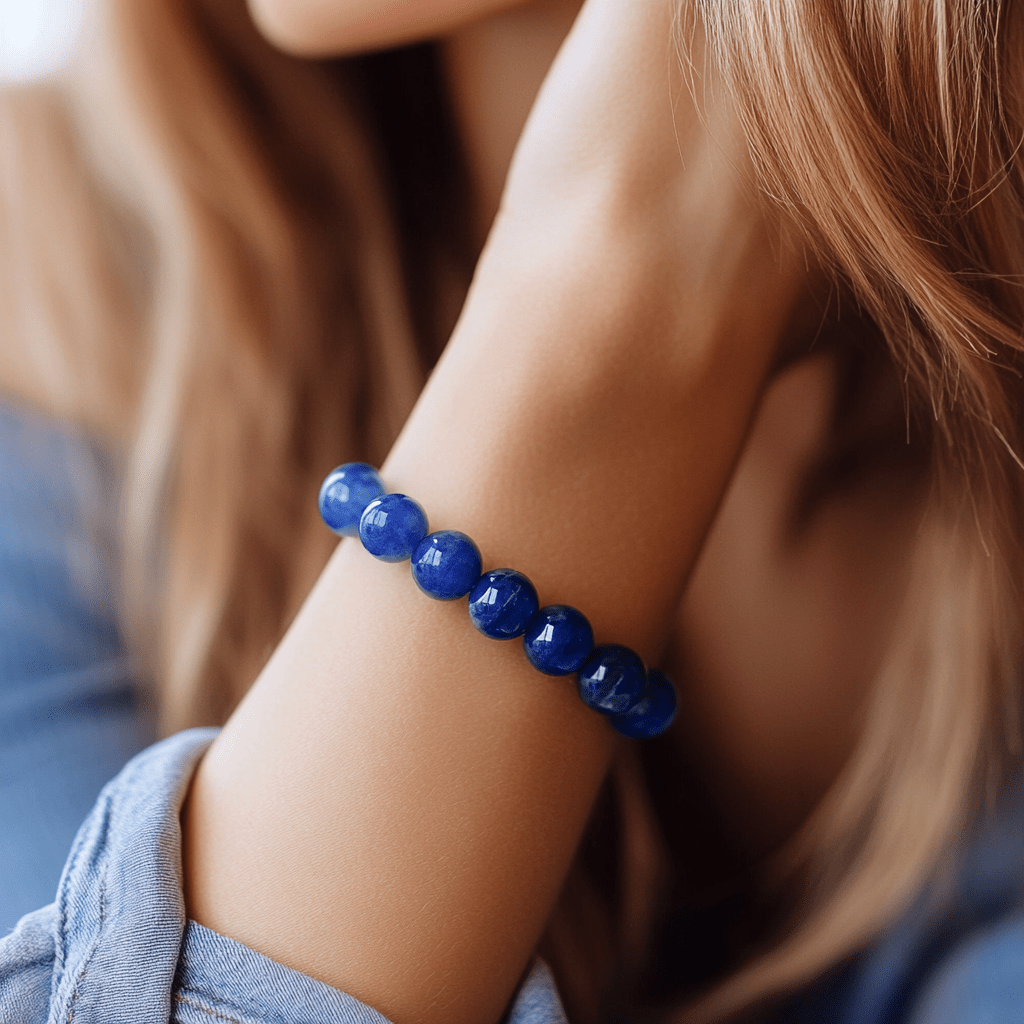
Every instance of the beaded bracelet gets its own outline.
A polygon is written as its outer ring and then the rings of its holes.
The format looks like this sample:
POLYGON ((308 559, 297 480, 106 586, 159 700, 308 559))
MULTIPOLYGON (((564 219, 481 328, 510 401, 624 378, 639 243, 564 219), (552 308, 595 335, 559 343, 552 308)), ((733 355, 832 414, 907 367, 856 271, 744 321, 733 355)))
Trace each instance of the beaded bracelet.
POLYGON ((677 705, 676 689, 662 672, 646 669, 640 657, 627 647, 612 644, 595 647, 591 625, 580 611, 564 604, 540 607, 537 592, 528 578, 514 569, 500 568, 483 573, 481 553, 469 536, 451 529, 430 533, 427 517, 419 503, 402 494, 388 493, 376 469, 364 463, 350 463, 333 470, 324 481, 319 494, 320 513, 328 527, 339 536, 359 536, 364 547, 376 558, 393 563, 410 559, 413 578, 426 595, 442 601, 468 597, 468 614, 474 626, 489 638, 505 640, 521 637, 527 658, 536 669, 553 677, 576 673, 578 694, 587 706, 607 716, 613 728, 627 737, 642 739, 660 735, 673 723, 677 705))

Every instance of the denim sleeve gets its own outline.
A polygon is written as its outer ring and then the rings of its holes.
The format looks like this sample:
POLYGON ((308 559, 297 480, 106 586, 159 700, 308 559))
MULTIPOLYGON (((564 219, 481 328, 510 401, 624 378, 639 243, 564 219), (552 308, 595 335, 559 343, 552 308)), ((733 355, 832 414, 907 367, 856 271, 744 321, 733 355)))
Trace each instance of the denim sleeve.
MULTIPOLYGON (((179 734, 138 754, 104 790, 78 834, 64 870, 55 903, 22 919, 13 933, 0 940, 0 1024, 105 1024, 129 1020, 136 1024, 213 1024, 219 1022, 242 1024, 388 1024, 383 1016, 347 994, 273 961, 242 945, 185 919, 181 872, 180 806, 194 769, 216 732, 206 729, 179 734)), ((505 1024, 566 1024, 550 971, 537 960, 515 998, 505 1024)))

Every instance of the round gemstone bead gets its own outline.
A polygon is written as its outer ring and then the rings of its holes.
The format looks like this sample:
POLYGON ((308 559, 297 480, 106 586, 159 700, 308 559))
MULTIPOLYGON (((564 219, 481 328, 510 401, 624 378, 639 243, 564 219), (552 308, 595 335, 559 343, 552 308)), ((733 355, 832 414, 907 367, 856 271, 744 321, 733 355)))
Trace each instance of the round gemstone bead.
POLYGON ((428 531, 428 522, 425 512, 419 504, 405 495, 394 493, 373 499, 364 511, 359 522, 359 535, 364 547, 375 557, 388 562, 397 562, 409 559, 428 531))
POLYGON ((583 614, 573 607, 561 605, 551 605, 540 609, 528 623, 524 636, 524 648, 528 658, 535 668, 549 675, 566 675, 579 671, 593 649, 593 633, 590 624, 583 614))
POLYGON ((504 568, 491 571, 481 576, 469 594, 469 612, 471 620, 477 629, 492 639, 511 639, 522 635, 539 607, 538 595, 530 580, 523 574, 511 569, 504 568))
POLYGON ((481 554, 475 544, 466 534, 453 530, 446 530, 429 534, 419 543, 412 556, 412 574, 418 586, 428 595, 439 600, 452 600, 463 597, 469 592, 480 577, 482 566, 481 554))
POLYGON ((319 493, 319 509, 326 525, 339 536, 358 536, 361 515, 368 504, 385 493, 386 488, 376 470, 369 464, 354 462, 337 467, 325 478, 319 493))
POLYGON ((607 715, 616 715, 627 711, 641 700, 645 692, 647 682, 645 666, 639 656, 627 647, 612 644, 598 647, 593 651, 580 671, 578 678, 578 691, 581 699, 588 707, 607 715))
POLYGON ((646 691, 640 701, 633 707, 624 713, 612 716, 610 722, 617 732, 625 736, 636 739, 648 739, 659 735, 666 731, 674 720, 677 708, 677 696, 673 683, 662 673, 653 669, 648 672, 646 691))

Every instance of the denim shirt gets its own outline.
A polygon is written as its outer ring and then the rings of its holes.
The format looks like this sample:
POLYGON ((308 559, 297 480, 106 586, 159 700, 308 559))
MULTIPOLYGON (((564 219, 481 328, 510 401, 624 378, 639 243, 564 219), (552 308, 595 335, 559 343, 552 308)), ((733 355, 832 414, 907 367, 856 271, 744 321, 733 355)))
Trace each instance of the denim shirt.
MULTIPOLYGON (((106 786, 102 784, 152 739, 152 721, 132 681, 129 663, 117 630, 109 556, 114 488, 103 461, 88 443, 33 414, 0 403, 0 1024, 105 1024, 159 1021, 254 1024, 382 1024, 384 1017, 352 997, 185 919, 178 811, 195 766, 216 731, 190 730, 141 751, 106 786), (46 903, 10 928, 21 911, 46 903)), ((770 1017, 781 1024, 827 1021, 831 1024, 1024 1024, 1024 798, 1011 803, 965 849, 951 899, 925 899, 872 946, 781 1006, 770 1017)), ((504 1024, 551 1024, 565 1020, 553 976, 537 959, 513 999, 504 1024)))

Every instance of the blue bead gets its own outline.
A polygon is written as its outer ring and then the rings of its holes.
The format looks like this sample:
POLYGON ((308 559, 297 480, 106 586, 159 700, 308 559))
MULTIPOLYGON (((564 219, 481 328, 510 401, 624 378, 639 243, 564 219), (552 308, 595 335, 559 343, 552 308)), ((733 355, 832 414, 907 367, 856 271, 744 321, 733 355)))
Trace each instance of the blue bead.
POLYGON ((531 619, 538 612, 539 602, 535 588, 526 576, 514 570, 502 568, 491 571, 479 578, 469 595, 469 614, 474 626, 484 634, 494 639, 511 639, 522 635, 531 619))
POLYGON ((524 648, 529 661, 540 671, 550 675, 566 675, 579 671, 593 649, 593 633, 589 622, 576 608, 560 605, 551 605, 539 610, 529 622, 524 635, 524 648))
POLYGON ((375 557, 388 562, 398 562, 409 558, 427 533, 428 525, 426 514, 420 505, 412 499, 402 494, 392 493, 373 500, 365 509, 359 522, 359 535, 365 548, 375 557))
POLYGON ((412 556, 412 574, 420 589, 433 598, 440 600, 452 600, 463 597, 469 592, 480 577, 482 566, 482 559, 478 548, 468 536, 458 531, 446 530, 429 534, 419 543, 412 556))
POLYGON ((668 729, 674 720, 677 708, 677 696, 673 683, 662 673, 653 669, 648 672, 646 692, 640 702, 628 711, 610 718, 611 725, 622 735, 636 739, 648 739, 660 735, 668 729))
POLYGON ((361 515, 369 503, 386 492, 386 488, 376 470, 365 463, 354 462, 337 467, 325 478, 319 493, 319 508, 324 521, 331 530, 340 536, 358 536, 361 515))
POLYGON ((607 715, 617 715, 627 711, 638 703, 644 695, 647 683, 646 672, 643 662, 637 654, 628 648, 620 645, 605 645, 595 649, 585 663, 578 676, 578 691, 581 699, 588 707, 607 715))

